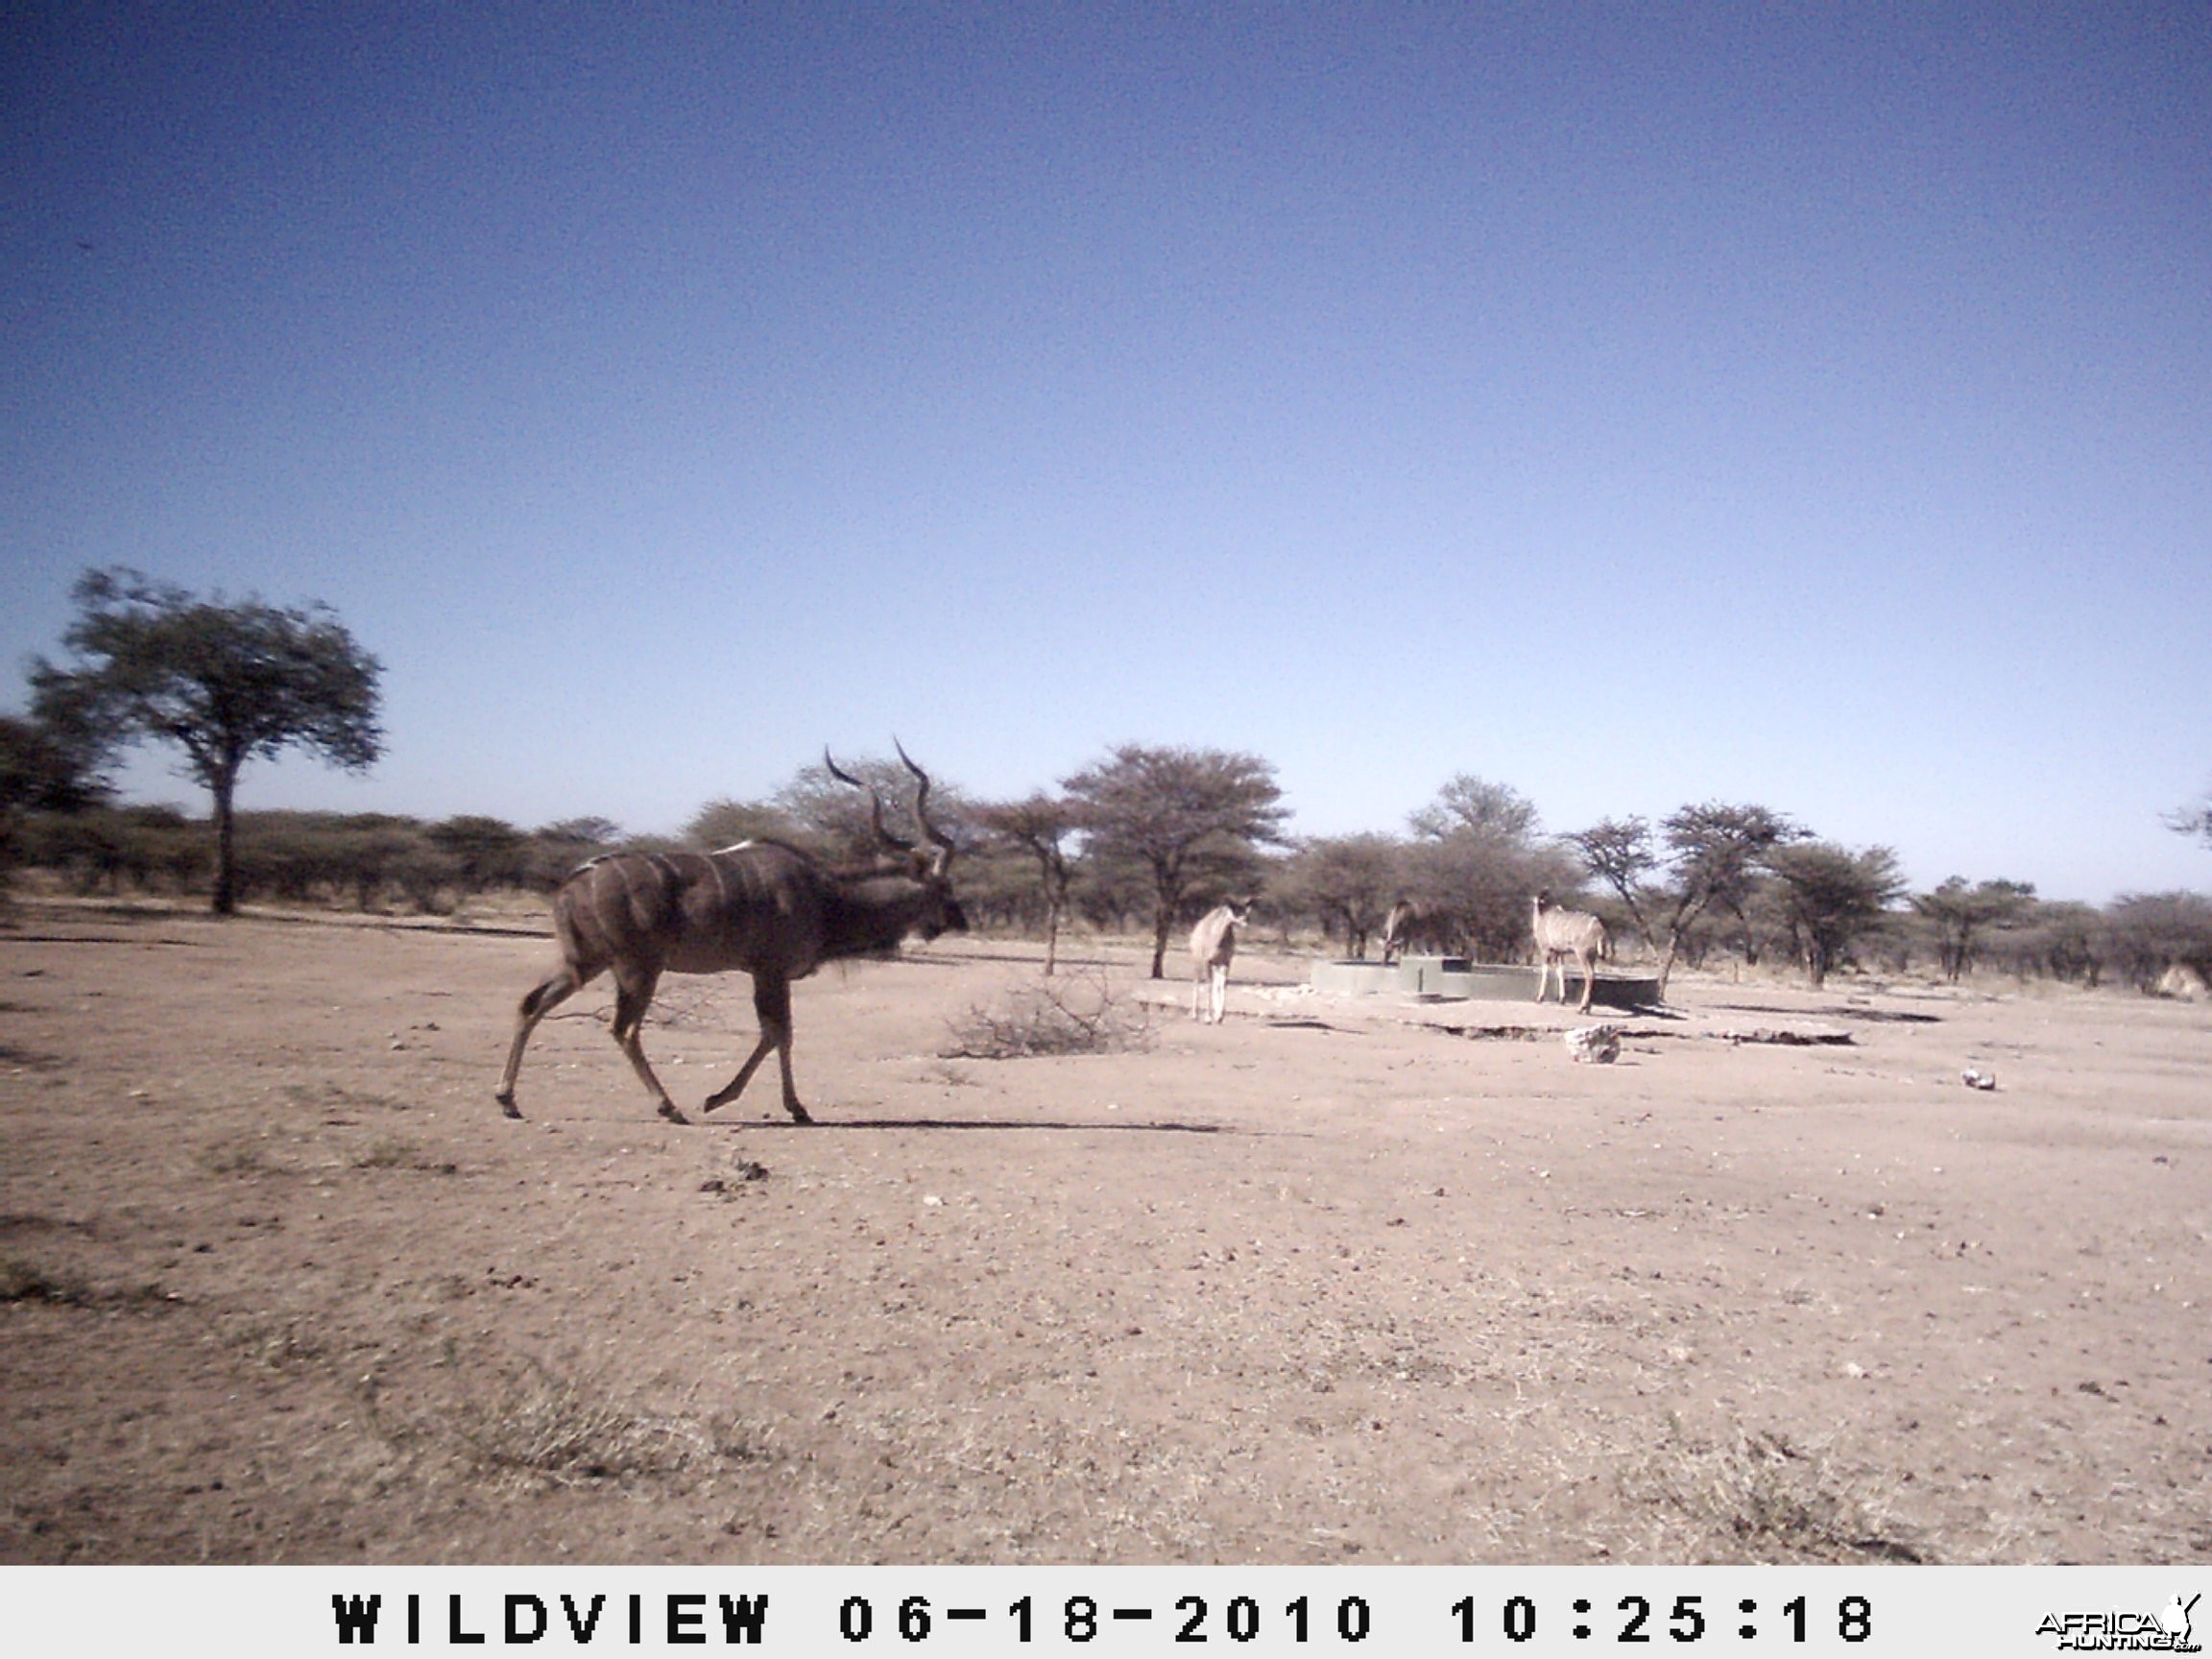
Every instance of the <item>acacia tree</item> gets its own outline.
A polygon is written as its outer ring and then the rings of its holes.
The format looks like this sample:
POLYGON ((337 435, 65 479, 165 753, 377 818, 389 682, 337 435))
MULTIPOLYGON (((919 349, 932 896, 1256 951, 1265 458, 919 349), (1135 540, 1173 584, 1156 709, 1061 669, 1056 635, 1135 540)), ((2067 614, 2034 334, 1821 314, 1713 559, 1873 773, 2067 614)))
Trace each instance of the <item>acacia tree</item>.
POLYGON ((42 722, 14 715, 0 715, 0 902, 5 902, 6 891, 18 852, 19 822, 27 811, 80 812, 101 803, 108 792, 84 749, 42 722))
POLYGON ((1997 948, 2011 959, 2013 973, 2023 975, 2030 970, 2065 982, 2077 982, 2092 989, 2097 988, 2106 965, 2104 913, 2085 902, 2036 901, 2022 926, 2004 934, 1997 948))
POLYGON ((544 843, 569 847, 603 849, 613 846, 623 838, 620 825, 602 816, 582 815, 547 823, 532 832, 533 838, 544 843))
POLYGON ((1706 912, 1718 906, 1734 914, 1743 926, 1745 903, 1767 853, 1809 834, 1785 817, 1760 805, 1709 803, 1682 807, 1662 822, 1667 851, 1664 857, 1655 850, 1648 824, 1642 817, 1605 821, 1564 838, 1580 852, 1588 868, 1620 895, 1642 935, 1660 952, 1659 994, 1662 1001, 1684 937, 1706 912), (1655 883, 1647 878, 1664 869, 1666 879, 1655 883))
POLYGON ((1321 923, 1325 933, 1340 926, 1348 958, 1365 959, 1369 936, 1381 926, 1405 879, 1402 843, 1374 831, 1308 840, 1298 847, 1287 866, 1287 880, 1298 901, 1321 923))
MULTIPOLYGON (((839 779, 830 768, 832 757, 826 752, 822 763, 804 765, 767 798, 755 800, 720 796, 706 803, 685 825, 683 837, 688 844, 710 851, 750 839, 775 839, 832 861, 868 862, 880 851, 873 823, 878 804, 882 808, 886 829, 895 835, 910 837, 916 779, 898 758, 850 757, 835 762, 838 770, 858 781, 859 787, 839 779)), ((932 779, 929 810, 963 854, 971 851, 964 826, 972 813, 958 786, 932 779)))
POLYGON ((704 850, 728 848, 749 839, 773 839, 790 842, 804 840, 806 834, 781 809, 772 804, 719 797, 708 802, 686 822, 683 834, 687 843, 704 850))
POLYGON ((1471 830, 1460 830, 1437 840, 1417 840, 1407 849, 1407 892, 1442 950, 1467 951, 1479 961, 1499 963, 1524 960, 1530 942, 1530 899, 1544 889, 1563 898, 1570 895, 1577 874, 1571 859, 1554 845, 1524 845, 1471 830))
POLYGON ((298 746, 349 771, 365 771, 381 754, 382 733, 376 722, 380 668, 324 604, 279 610, 252 598, 233 604, 204 598, 119 566, 84 572, 72 590, 81 613, 62 637, 77 661, 63 667, 36 658, 30 675, 37 716, 104 754, 151 738, 182 748, 188 773, 210 792, 216 843, 213 912, 231 915, 236 905, 234 796, 246 761, 298 746))
POLYGON ((2168 827, 2177 833, 2201 839, 2208 848, 2212 848, 2212 791, 2208 791, 2202 800, 2194 805, 2176 809, 2164 817, 2168 827))
POLYGON ((1813 839, 1813 831, 1761 805, 1707 803, 1680 808, 1662 822, 1675 882, 1683 892, 1700 901, 1681 931, 1707 909, 1719 909, 1734 917, 1745 966, 1754 963, 1756 950, 1747 906, 1776 851, 1813 839))
POLYGON ((1022 801, 986 804, 973 809, 974 823, 1029 853, 1037 862, 1040 887, 1045 903, 1046 955, 1042 973, 1048 977, 1055 972, 1057 934, 1068 908, 1071 873, 1065 842, 1078 829, 1076 807, 1067 799, 1036 791, 1022 801))
MULTIPOLYGON (((801 845, 823 850, 831 857, 866 862, 881 850, 874 826, 877 806, 881 806, 885 827, 895 835, 910 838, 921 830, 911 817, 918 781, 901 758, 850 756, 834 760, 826 751, 823 764, 802 766, 766 803, 791 826, 801 845), (838 777, 837 771, 858 781, 859 788, 838 777)), ((964 854, 973 852, 972 808, 959 785, 933 778, 928 788, 931 822, 964 854)))
POLYGON ((1104 859, 1128 858, 1148 872, 1154 902, 1153 979, 1163 977, 1166 946, 1180 910, 1194 890, 1221 891, 1223 883, 1257 871, 1257 845, 1282 842, 1286 812, 1270 764, 1253 755, 1215 750, 1122 744, 1106 759, 1061 781, 1092 851, 1104 859))
POLYGON ((67 812, 83 811, 103 802, 109 792, 97 768, 96 757, 84 752, 84 747, 44 722, 16 715, 0 715, 0 816, 23 809, 67 812))
POLYGON ((1537 831, 1540 816, 1534 804, 1510 786, 1460 772, 1440 787, 1435 801, 1408 814, 1407 825, 1418 837, 1440 841, 1463 830, 1489 836, 1514 847, 1527 847, 1537 831))
POLYGON ((430 826, 423 833, 430 844, 452 860, 456 879, 464 893, 475 893, 495 885, 518 882, 524 876, 528 842, 518 828, 499 818, 477 814, 462 814, 430 826))
POLYGON ((2143 992, 2153 991, 2169 969, 2180 963, 2212 980, 2212 898, 2189 892, 2120 895, 2105 912, 2101 928, 2103 950, 2118 976, 2143 992))
POLYGON ((1933 891, 1911 897, 1912 908, 1928 923, 1936 937, 1939 963, 1949 982, 1956 983, 1971 964, 1979 936, 2015 924, 2032 910, 2035 897, 2033 884, 2001 879, 1984 881, 1970 888, 1962 877, 1953 876, 1933 891))
POLYGON ((1406 892, 1441 942, 1466 949, 1484 961, 1510 961, 1518 958, 1529 939, 1528 901, 1539 890, 1570 887, 1575 873, 1556 847, 1538 844, 1539 818, 1535 805, 1511 787, 1461 772, 1442 785, 1434 802, 1408 814, 1407 824, 1416 838, 1404 854, 1406 892))
POLYGON ((1832 843, 1811 842, 1774 849, 1767 855, 1767 866, 1779 880, 1782 906, 1814 988, 1822 986, 1829 972, 1847 955, 1852 945, 1880 923, 1886 911, 1906 892, 1893 850, 1876 846, 1855 854, 1832 843))
POLYGON ((1647 819, 1633 815, 1623 820, 1605 819, 1586 830, 1561 837, 1577 850, 1590 873, 1607 883, 1621 899, 1639 933, 1648 944, 1665 947, 1659 975, 1659 992, 1662 1001, 1682 922, 1663 903, 1668 895, 1647 879, 1660 866, 1647 819))

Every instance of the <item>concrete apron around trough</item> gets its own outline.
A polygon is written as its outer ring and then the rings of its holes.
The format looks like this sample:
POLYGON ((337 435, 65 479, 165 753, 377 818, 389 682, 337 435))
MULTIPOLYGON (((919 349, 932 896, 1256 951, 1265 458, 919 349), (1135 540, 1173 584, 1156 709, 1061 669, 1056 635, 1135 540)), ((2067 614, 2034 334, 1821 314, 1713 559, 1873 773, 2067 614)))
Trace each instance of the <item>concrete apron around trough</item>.
MULTIPOLYGON (((1850 1045, 1854 1036, 1844 1024, 1775 1010, 1754 1022, 1743 1019, 1743 1010, 1709 1011, 1658 1004, 1655 977, 1599 974, 1592 1012, 1577 1010, 1581 975, 1570 969, 1568 1000, 1560 1004, 1555 983, 1545 1002, 1536 1003, 1534 967, 1466 966, 1461 958, 1412 958, 1386 968, 1375 962, 1313 962, 1306 983, 1285 982, 1273 964, 1243 979, 1232 968, 1226 1016, 1273 1025, 1351 1030, 1373 1021, 1428 1027, 1444 1034, 1476 1039, 1556 1040, 1580 1027, 1609 1022, 1623 1038, 1669 1038, 1793 1046, 1850 1045), (1609 1006, 1608 989, 1619 992, 1619 1004, 1609 1006)), ((1188 1014, 1192 990, 1190 980, 1139 981, 1134 998, 1161 1010, 1188 1014)))
MULTIPOLYGON (((1531 966, 1475 964, 1463 957, 1407 955, 1392 966, 1361 961, 1316 961, 1310 970, 1313 989, 1339 995, 1391 995, 1428 999, 1533 1000, 1537 994, 1539 970, 1531 966)), ((1598 973, 1592 1001, 1611 1007, 1635 1010, 1657 1004, 1661 998, 1656 976, 1598 973)), ((1580 1002, 1583 977, 1577 967, 1566 965, 1566 1001, 1571 1005, 1580 1002)), ((1558 996, 1557 974, 1551 977, 1551 995, 1558 996)))

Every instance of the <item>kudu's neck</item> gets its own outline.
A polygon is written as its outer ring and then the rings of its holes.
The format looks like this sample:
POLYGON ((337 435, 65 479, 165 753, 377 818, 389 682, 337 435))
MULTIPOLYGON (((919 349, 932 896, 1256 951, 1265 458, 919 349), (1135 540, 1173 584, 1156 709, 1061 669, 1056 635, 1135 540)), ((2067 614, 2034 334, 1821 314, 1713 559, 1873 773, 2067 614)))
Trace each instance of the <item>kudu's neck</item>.
POLYGON ((840 878, 834 884, 825 909, 824 957, 831 959, 891 950, 914 929, 932 905, 935 897, 928 885, 900 874, 840 878))

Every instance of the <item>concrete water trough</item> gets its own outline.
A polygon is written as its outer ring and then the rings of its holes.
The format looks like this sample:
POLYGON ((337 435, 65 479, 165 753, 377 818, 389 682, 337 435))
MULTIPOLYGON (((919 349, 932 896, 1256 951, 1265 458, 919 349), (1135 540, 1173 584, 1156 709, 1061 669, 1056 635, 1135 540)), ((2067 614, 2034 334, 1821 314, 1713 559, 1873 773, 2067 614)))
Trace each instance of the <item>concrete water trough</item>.
MULTIPOLYGON (((1310 982, 1315 990, 1339 995, 1389 995, 1433 999, 1534 1000, 1538 987, 1538 970, 1533 966, 1477 964, 1461 956, 1406 956, 1393 966, 1365 961, 1316 961, 1310 969, 1310 982)), ((1656 976, 1599 972, 1592 1001, 1623 1009, 1653 1005, 1661 1000, 1656 976)), ((1568 1002, 1579 1002, 1582 985, 1581 972, 1570 965, 1566 970, 1568 1002)), ((1558 997, 1555 976, 1551 996, 1558 997)))

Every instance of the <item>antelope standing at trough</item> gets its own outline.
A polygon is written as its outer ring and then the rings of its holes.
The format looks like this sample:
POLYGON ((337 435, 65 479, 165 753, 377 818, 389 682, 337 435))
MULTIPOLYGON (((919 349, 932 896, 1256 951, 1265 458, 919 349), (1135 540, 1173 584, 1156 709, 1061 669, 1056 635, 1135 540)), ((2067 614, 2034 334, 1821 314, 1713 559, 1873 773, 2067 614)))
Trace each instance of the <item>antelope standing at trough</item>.
POLYGON ((1385 916, 1382 945, 1382 962, 1383 966, 1393 965, 1402 954, 1416 925, 1421 919, 1419 908, 1409 900, 1401 899, 1394 903, 1385 916))
POLYGON ((1227 979, 1235 950, 1237 929, 1246 924, 1251 901, 1239 904, 1224 903, 1210 912, 1195 925, 1190 939, 1194 976, 1191 1008, 1192 1017, 1218 1024, 1224 1017, 1227 979), (1210 1019, 1201 1009, 1202 993, 1210 997, 1210 1019))
POLYGON ((1547 890, 1534 895, 1531 926, 1539 960, 1538 1002, 1544 1001, 1551 970, 1557 967, 1562 1005, 1566 1001, 1565 956, 1574 955, 1584 978, 1579 1011, 1591 1009, 1595 987, 1595 962, 1600 957, 1611 958, 1610 941, 1602 922, 1595 915, 1555 905, 1547 890))
MULTIPOLYGON (((602 972, 612 969, 617 991, 612 1034, 666 1119, 686 1122, 652 1070, 641 1046, 641 1025, 661 973, 713 974, 741 969, 752 976, 759 1042, 730 1084, 704 1101, 709 1113, 739 1096, 771 1048, 778 1053, 784 1109, 796 1122, 811 1122, 793 1082, 790 982, 812 974, 824 962, 885 952, 913 932, 926 940, 968 925, 947 877, 953 850, 926 813, 929 776, 899 748, 900 757, 918 781, 912 808, 920 843, 891 835, 883 827, 881 799, 870 788, 878 857, 863 869, 831 869, 801 850, 774 840, 751 840, 709 854, 614 853, 592 859, 565 878, 551 901, 563 964, 523 997, 497 1099, 509 1118, 520 1118, 514 1091, 526 1043, 540 1020, 602 972)), ((855 782, 837 769, 825 754, 833 776, 855 782)))

